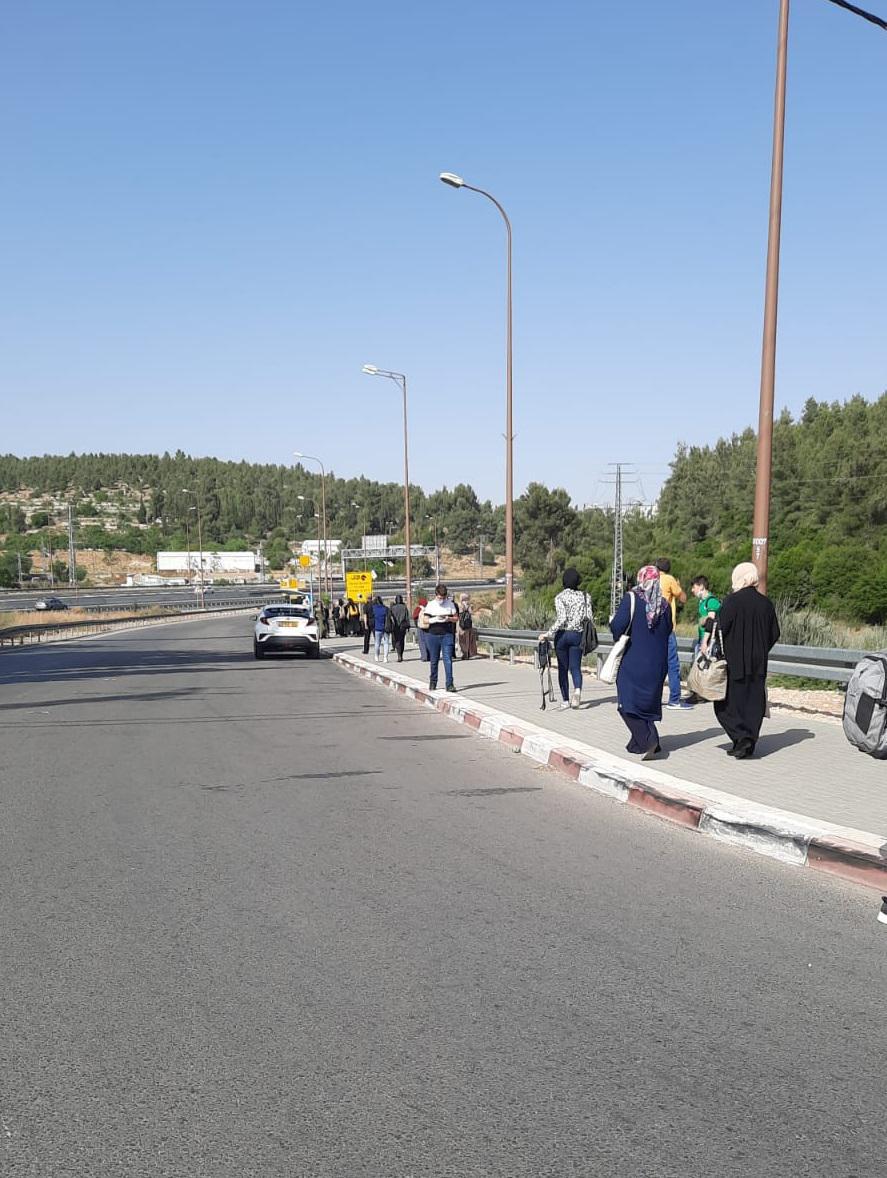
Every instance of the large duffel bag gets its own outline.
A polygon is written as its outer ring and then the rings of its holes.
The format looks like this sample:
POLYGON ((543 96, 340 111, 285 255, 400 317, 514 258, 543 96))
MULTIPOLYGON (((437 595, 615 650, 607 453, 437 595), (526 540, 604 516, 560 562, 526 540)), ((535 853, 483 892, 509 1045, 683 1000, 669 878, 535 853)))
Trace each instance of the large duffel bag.
POLYGON ((880 759, 887 759, 887 654, 874 653, 864 657, 856 666, 847 687, 843 716, 843 728, 848 740, 861 751, 880 759))

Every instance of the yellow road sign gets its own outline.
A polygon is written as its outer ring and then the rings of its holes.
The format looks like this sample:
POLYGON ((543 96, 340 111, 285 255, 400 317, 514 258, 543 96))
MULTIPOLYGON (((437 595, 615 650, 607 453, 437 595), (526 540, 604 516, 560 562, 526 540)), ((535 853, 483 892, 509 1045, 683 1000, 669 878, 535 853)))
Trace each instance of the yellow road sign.
POLYGON ((346 596, 357 602, 365 602, 372 596, 373 580, 370 572, 348 572, 345 579, 346 585, 346 596))
POLYGON ((299 563, 302 568, 306 568, 310 567, 311 561, 310 556, 306 554, 299 555, 299 563))

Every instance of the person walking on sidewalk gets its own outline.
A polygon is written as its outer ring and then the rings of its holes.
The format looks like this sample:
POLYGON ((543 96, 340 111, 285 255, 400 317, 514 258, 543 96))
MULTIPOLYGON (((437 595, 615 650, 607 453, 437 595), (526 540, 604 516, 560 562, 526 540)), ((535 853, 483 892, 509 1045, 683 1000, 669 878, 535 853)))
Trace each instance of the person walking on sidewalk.
POLYGON ((727 754, 738 760, 746 759, 753 755, 767 707, 766 694, 766 680, 769 652, 779 639, 780 631, 775 609, 770 599, 758 591, 758 571, 752 562, 738 564, 732 574, 732 593, 724 600, 718 616, 719 628, 727 665, 727 693, 725 699, 714 704, 716 718, 733 742, 727 754))
POLYGON ((407 607, 404 603, 402 595, 398 594, 395 599, 395 603, 391 606, 390 611, 393 625, 392 636, 392 642, 397 655, 397 662, 403 662, 405 639, 411 625, 410 615, 407 607))
POLYGON ((437 689, 439 665, 441 657, 443 658, 446 690, 450 692, 456 691, 453 679, 453 659, 455 643, 455 633, 458 622, 458 613, 455 603, 449 598, 447 586, 441 583, 437 585, 434 598, 423 607, 423 612, 427 625, 425 638, 430 664, 429 687, 432 691, 437 689))
POLYGON ((638 572, 636 587, 625 595, 610 624, 614 640, 627 633, 630 640, 622 658, 616 681, 619 713, 632 735, 626 750, 650 760, 661 750, 656 722, 662 719, 662 685, 668 669, 669 638, 673 628, 672 612, 662 593, 659 568, 648 564, 638 572))
POLYGON ((569 568, 564 571, 562 579, 563 589, 555 598, 556 619, 549 630, 538 637, 540 641, 546 639, 553 642, 558 664, 558 681, 562 698, 561 709, 579 708, 583 681, 581 662, 582 654, 581 647, 583 626, 586 618, 592 618, 592 606, 588 594, 579 590, 580 578, 576 568, 569 568), (573 685, 572 696, 569 689, 570 677, 573 685))
POLYGON ((373 600, 370 596, 362 606, 363 634, 363 653, 368 655, 370 644, 375 630, 374 605, 373 600))
POLYGON ((678 580, 671 575, 671 561, 667 558, 661 558, 655 563, 660 575, 661 594, 670 607, 672 618, 672 630, 668 643, 668 658, 667 675, 669 687, 669 699, 666 706, 673 710, 685 709, 692 706, 689 700, 681 700, 681 682, 680 663, 675 630, 677 622, 677 605, 686 603, 687 597, 678 580))
POLYGON ((387 663, 390 658, 391 637, 393 625, 390 609, 385 605, 381 596, 376 596, 373 602, 374 636, 374 661, 383 661, 387 663))
POLYGON ((428 603, 427 597, 421 596, 413 611, 412 619, 417 628, 417 639, 420 661, 428 662, 429 658, 426 640, 426 630, 420 621, 423 612, 428 603))
POLYGON ((470 597, 466 592, 460 596, 458 611, 458 625, 457 636, 462 660, 467 660, 477 655, 477 636, 474 628, 470 597))

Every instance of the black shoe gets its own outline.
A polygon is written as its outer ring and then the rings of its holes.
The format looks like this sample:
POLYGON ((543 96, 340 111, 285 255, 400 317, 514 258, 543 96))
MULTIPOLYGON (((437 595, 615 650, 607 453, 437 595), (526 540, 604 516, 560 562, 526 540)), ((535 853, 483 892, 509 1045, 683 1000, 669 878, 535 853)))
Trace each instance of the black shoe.
POLYGON ((452 683, 446 687, 446 692, 456 693, 458 689, 452 683))
POLYGON ((739 743, 734 753, 734 757, 738 760, 751 758, 754 752, 755 744, 752 740, 746 740, 739 743))
POLYGON ((649 745, 642 757, 643 761, 652 760, 661 750, 661 745, 657 742, 649 745))
POLYGON ((736 756, 739 746, 737 742, 734 742, 730 749, 727 750, 727 756, 734 757, 736 756))

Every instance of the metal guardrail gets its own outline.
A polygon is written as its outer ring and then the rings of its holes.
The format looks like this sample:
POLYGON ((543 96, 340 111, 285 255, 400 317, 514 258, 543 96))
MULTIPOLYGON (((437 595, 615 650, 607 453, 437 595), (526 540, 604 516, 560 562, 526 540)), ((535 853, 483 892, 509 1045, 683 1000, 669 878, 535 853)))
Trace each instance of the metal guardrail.
POLYGON ((245 603, 240 600, 225 603, 221 602, 204 609, 190 605, 149 615, 118 619, 39 623, 28 624, 0 629, 0 650, 7 644, 11 647, 38 644, 44 641, 146 626, 154 623, 196 614, 202 616, 227 615, 233 612, 254 612, 259 607, 254 603, 245 603))
MULTIPOLYGON (((859 660, 868 652, 860 650, 776 644, 771 652, 768 667, 769 674, 787 675, 846 684, 859 660)), ((479 626, 476 631, 479 643, 489 645, 491 658, 498 650, 509 651, 513 662, 515 650, 536 648, 539 631, 499 629, 479 626)), ((599 630, 600 645, 593 656, 600 667, 613 645, 612 635, 605 627, 599 630)), ((692 659, 693 639, 679 637, 677 641, 681 664, 689 665, 692 659)))

